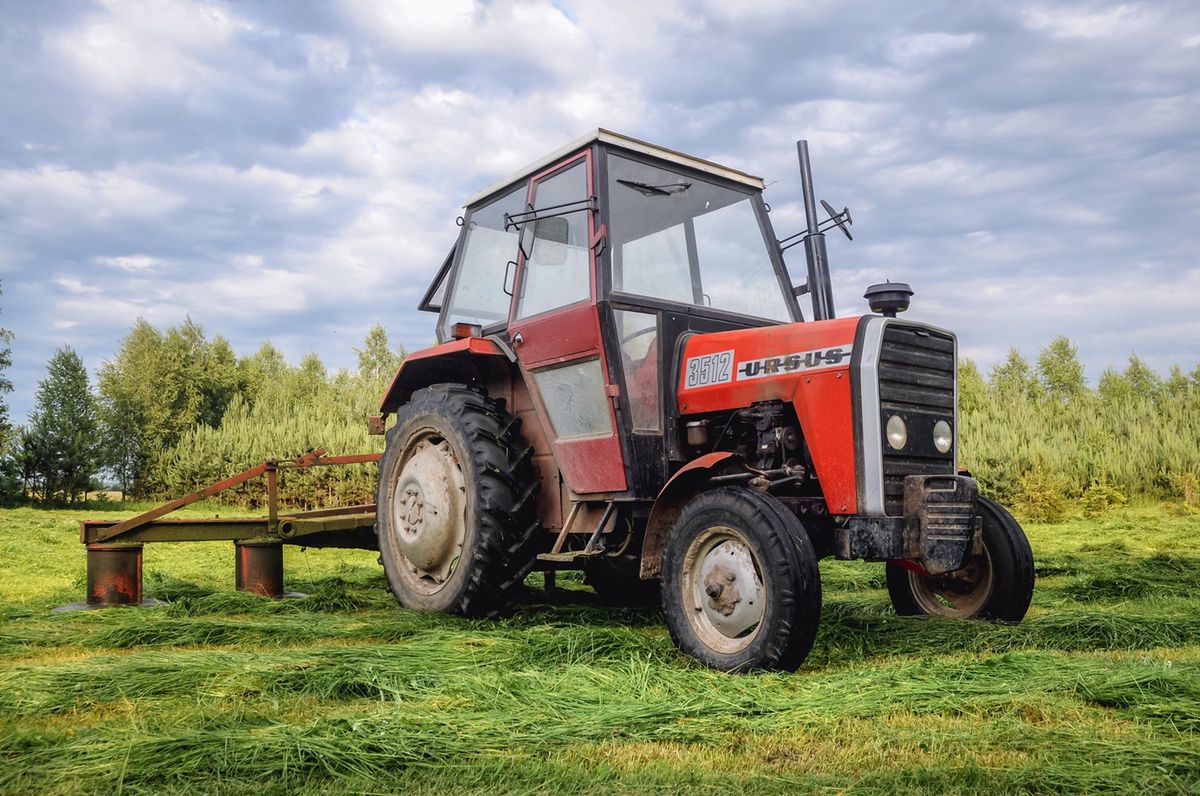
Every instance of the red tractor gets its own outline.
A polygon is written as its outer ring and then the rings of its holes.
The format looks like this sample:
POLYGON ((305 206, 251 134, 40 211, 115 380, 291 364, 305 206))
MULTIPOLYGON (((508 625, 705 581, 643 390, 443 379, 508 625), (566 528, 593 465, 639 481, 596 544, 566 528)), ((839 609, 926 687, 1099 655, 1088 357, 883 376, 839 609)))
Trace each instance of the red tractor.
POLYGON ((899 318, 912 292, 902 283, 875 284, 865 294, 877 315, 835 319, 823 232, 852 223, 848 210, 817 216, 805 141, 798 144, 808 229, 787 239, 776 239, 758 177, 600 129, 467 200, 459 236, 419 307, 438 314, 437 346, 410 354, 383 398, 377 432, 395 414, 379 469, 377 535, 389 587, 406 608, 498 617, 510 609, 531 569, 579 569, 604 598, 628 601, 660 600, 678 648, 717 670, 796 669, 811 649, 821 611, 820 557, 886 562, 888 592, 898 613, 1020 621, 1030 604, 1034 579, 1031 548, 1019 524, 957 468, 956 338, 951 332, 899 318), (794 287, 783 253, 797 243, 807 251, 807 280, 794 287), (811 297, 811 318, 805 318, 797 298, 811 297))

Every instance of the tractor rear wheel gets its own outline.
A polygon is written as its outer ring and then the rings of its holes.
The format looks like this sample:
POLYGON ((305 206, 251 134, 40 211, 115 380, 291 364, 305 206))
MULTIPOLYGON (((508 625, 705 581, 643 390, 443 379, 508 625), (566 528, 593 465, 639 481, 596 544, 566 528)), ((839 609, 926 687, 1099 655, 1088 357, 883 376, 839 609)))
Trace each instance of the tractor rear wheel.
POLYGON ((508 613, 535 558, 531 546, 537 526, 534 503, 538 481, 531 463, 531 449, 519 433, 519 421, 507 413, 501 403, 465 386, 445 384, 418 390, 398 412, 395 425, 388 431, 385 452, 379 464, 376 528, 383 565, 390 590, 405 608, 493 617, 508 613))
POLYGON ((744 671, 756 669, 796 670, 810 651, 820 621, 821 593, 817 560, 807 534, 797 517, 774 498, 744 487, 727 487, 708 490, 689 501, 668 534, 663 563, 663 604, 670 633, 678 648, 708 666, 724 671, 744 671))
POLYGON ((1007 510, 987 498, 979 498, 979 507, 983 524, 983 554, 970 558, 962 569, 938 575, 926 575, 890 562, 886 570, 887 587, 895 610, 902 615, 922 615, 961 618, 978 618, 1015 623, 1023 619, 1031 601, 1034 582, 1034 567, 1031 548, 1022 528, 1007 510))

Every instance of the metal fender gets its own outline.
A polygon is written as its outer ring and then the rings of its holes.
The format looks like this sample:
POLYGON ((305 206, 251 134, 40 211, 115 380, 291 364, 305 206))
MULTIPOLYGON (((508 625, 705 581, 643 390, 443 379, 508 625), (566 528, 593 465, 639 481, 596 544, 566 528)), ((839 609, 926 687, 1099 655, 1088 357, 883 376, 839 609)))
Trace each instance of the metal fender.
POLYGON ((482 357, 507 357, 506 352, 491 338, 472 337, 452 341, 408 354, 383 397, 380 406, 381 412, 386 415, 393 412, 410 398, 417 389, 444 382, 462 383, 468 380, 468 365, 482 357))
POLYGON ((688 463, 671 477, 661 490, 655 500, 646 524, 641 556, 640 577, 645 580, 658 577, 661 569, 663 544, 668 532, 689 499, 699 492, 716 472, 732 466, 739 467, 749 472, 756 472, 743 462, 739 455, 729 452, 713 452, 700 457, 688 463))

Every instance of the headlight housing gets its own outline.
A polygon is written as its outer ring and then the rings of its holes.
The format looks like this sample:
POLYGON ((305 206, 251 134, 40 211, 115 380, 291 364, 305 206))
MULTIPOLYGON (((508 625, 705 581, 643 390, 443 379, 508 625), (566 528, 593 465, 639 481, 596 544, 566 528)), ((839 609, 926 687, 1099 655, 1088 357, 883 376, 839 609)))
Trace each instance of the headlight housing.
POLYGON ((893 449, 898 450, 903 449, 907 442, 907 427, 903 418, 897 415, 892 415, 888 420, 886 426, 886 436, 889 444, 893 449))
POLYGON ((933 440, 935 448, 941 453, 945 454, 951 449, 953 442, 953 432, 949 423, 944 420, 938 420, 933 427, 933 440))

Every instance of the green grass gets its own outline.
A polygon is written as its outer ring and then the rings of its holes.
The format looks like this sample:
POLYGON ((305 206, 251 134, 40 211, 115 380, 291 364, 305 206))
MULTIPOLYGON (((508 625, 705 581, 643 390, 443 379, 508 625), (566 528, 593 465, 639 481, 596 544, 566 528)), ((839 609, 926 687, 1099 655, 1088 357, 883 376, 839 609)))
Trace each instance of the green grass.
POLYGON ((560 576, 561 589, 547 594, 533 575, 529 599, 511 620, 495 623, 404 612, 387 595, 373 552, 287 549, 287 587, 310 594, 304 601, 270 601, 232 591, 231 544, 149 545, 145 554, 145 594, 171 603, 157 608, 51 614, 53 606, 83 598, 85 565, 75 522, 97 512, 0 510, 0 792, 99 793, 505 793, 850 791, 855 793, 1048 791, 1196 792, 1200 786, 1200 514, 1138 506, 1097 519, 1028 528, 1040 574, 1030 617, 1018 627, 896 617, 889 608, 880 565, 824 561, 824 622, 810 661, 795 675, 730 676, 706 671, 676 653, 656 611, 600 608, 577 578, 560 576))

